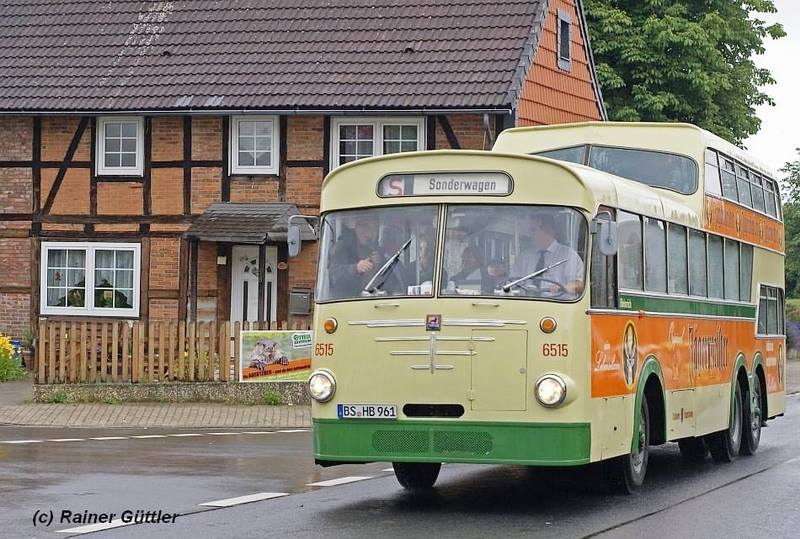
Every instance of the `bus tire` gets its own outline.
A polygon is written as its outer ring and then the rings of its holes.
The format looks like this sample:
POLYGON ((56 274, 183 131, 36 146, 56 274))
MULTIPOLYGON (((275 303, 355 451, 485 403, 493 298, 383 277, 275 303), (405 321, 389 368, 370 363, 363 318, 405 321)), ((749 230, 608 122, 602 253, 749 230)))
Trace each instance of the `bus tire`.
POLYGON ((759 445, 760 441, 764 407, 763 402, 763 385, 758 372, 753 375, 753 389, 752 394, 748 400, 750 401, 750 406, 745 405, 743 410, 742 423, 743 438, 740 450, 740 454, 745 455, 754 455, 759 445))
POLYGON ((741 383, 737 380, 735 384, 732 412, 729 427, 725 430, 714 433, 708 436, 707 440, 712 456, 713 460, 719 463, 734 461, 740 450, 742 443, 743 419, 743 394, 741 383))
POLYGON ((411 491, 431 490, 437 479, 441 468, 441 463, 404 463, 394 462, 393 466, 396 477, 401 486, 411 491))
POLYGON ((642 486, 646 474, 649 457, 650 427, 649 405, 646 398, 643 394, 639 410, 639 428, 636 441, 636 449, 625 455, 611 459, 606 462, 605 469, 606 480, 612 492, 619 494, 632 494, 642 486))
POLYGON ((679 440, 678 443, 682 457, 687 461, 693 463, 703 463, 710 452, 703 438, 697 438, 693 437, 679 440))

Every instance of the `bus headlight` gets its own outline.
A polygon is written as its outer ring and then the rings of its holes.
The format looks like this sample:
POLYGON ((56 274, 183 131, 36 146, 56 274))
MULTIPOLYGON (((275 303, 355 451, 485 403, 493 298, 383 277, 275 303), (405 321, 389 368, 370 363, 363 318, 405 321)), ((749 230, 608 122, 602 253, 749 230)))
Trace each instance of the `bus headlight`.
POLYGON ((312 373, 308 380, 308 387, 309 393, 313 399, 319 402, 326 402, 331 399, 335 392, 336 383, 334 377, 330 372, 323 370, 317 370, 312 373))
POLYGON ((556 407, 563 403, 566 397, 567 391, 567 384, 561 377, 553 374, 545 374, 538 379, 535 385, 535 395, 538 402, 546 407, 556 407))

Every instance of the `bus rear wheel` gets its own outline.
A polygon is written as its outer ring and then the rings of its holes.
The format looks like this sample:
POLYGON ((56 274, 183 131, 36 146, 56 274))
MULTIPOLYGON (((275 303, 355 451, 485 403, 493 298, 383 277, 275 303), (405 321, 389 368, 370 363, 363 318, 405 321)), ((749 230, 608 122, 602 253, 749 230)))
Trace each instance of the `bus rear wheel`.
POLYGON ((401 486, 409 490, 419 491, 422 490, 430 490, 437 480, 441 467, 441 463, 402 463, 394 462, 393 466, 396 477, 401 486))
POLYGON ((742 443, 743 421, 743 393, 740 381, 736 381, 732 411, 730 421, 729 428, 712 434, 708 436, 707 441, 714 461, 719 462, 730 462, 734 461, 740 450, 742 443))
POLYGON ((680 451, 683 458, 689 462, 696 463, 702 463, 709 454, 709 450, 703 438, 696 438, 686 438, 678 441, 680 451))
POLYGON ((761 431, 764 413, 763 402, 763 386, 758 372, 755 372, 753 382, 753 388, 750 406, 744 406, 743 421, 743 438, 741 446, 740 453, 744 455, 754 455, 760 443, 761 431))
POLYGON ((649 457, 650 427, 649 409, 647 400, 643 395, 639 409, 639 426, 631 453, 607 461, 606 468, 606 476, 609 486, 613 492, 621 494, 631 494, 640 488, 643 483, 646 474, 649 457))

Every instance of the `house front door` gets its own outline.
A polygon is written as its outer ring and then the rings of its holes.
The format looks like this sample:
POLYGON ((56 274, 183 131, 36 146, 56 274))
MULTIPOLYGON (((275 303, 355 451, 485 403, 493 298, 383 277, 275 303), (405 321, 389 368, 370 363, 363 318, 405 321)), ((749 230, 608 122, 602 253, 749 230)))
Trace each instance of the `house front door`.
MULTIPOLYGON (((258 299, 258 281, 259 275, 258 258, 259 246, 241 245, 232 247, 232 256, 231 309, 231 321, 257 321, 259 305, 258 299)), ((277 299, 276 279, 277 269, 277 246, 266 246, 265 299, 262 307, 264 314, 264 320, 276 321, 277 299)))

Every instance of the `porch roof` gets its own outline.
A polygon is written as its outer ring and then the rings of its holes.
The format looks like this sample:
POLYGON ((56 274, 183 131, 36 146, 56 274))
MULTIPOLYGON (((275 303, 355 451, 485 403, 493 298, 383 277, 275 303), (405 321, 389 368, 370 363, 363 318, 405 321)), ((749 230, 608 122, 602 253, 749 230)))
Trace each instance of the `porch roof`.
MULTIPOLYGON (((296 205, 288 203, 226 203, 212 203, 184 234, 187 239, 203 241, 255 244, 261 244, 271 241, 286 241, 289 217, 300 213, 296 205)), ((313 239, 310 237, 305 237, 301 234, 301 239, 313 239)))

